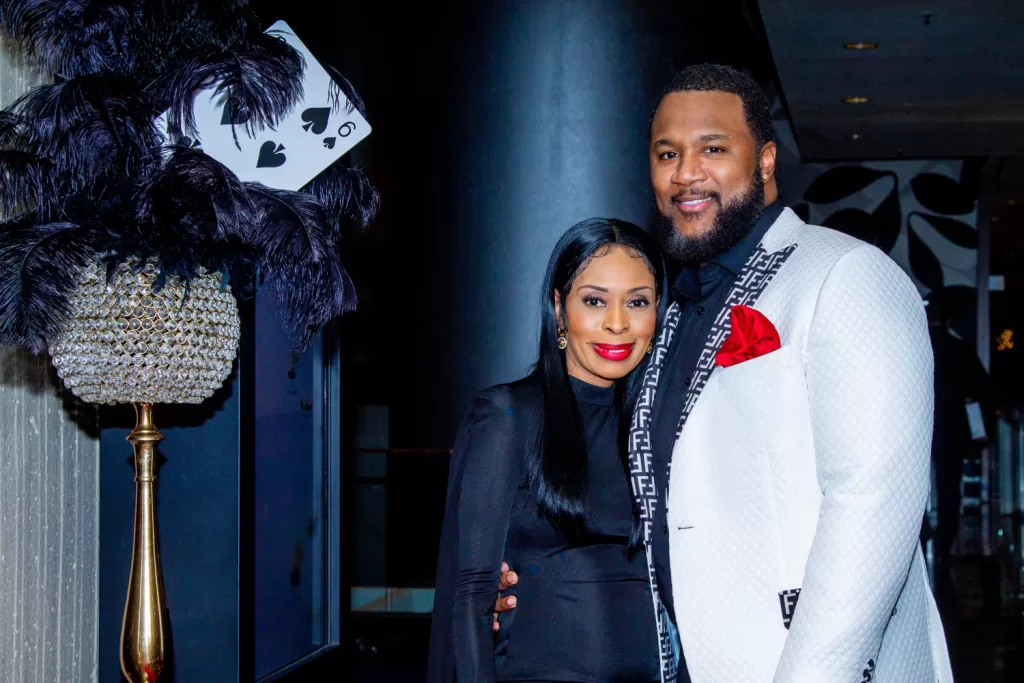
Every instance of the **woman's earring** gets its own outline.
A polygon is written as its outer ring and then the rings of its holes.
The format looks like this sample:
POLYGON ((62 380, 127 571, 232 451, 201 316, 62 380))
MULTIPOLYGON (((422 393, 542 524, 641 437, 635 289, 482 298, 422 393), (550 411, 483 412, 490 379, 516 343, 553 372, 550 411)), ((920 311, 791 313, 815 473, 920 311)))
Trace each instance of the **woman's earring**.
POLYGON ((564 350, 566 349, 568 344, 565 330, 559 330, 558 332, 559 336, 558 337, 557 342, 559 349, 564 350))
POLYGON ((653 342, 651 342, 647 348, 646 353, 648 354, 652 353, 653 349, 653 342))

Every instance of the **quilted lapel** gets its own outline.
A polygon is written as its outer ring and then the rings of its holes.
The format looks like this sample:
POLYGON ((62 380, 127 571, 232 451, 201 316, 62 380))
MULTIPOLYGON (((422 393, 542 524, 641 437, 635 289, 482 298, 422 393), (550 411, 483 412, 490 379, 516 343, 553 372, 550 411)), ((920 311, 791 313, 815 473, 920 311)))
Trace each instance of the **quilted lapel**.
POLYGON ((668 350, 680 319, 680 307, 674 302, 668 309, 663 327, 652 352, 652 356, 645 373, 639 397, 633 414, 629 442, 629 458, 632 489, 638 503, 640 518, 643 527, 646 553, 654 610, 658 625, 662 683, 675 683, 677 675, 673 647, 665 620, 668 618, 658 593, 654 566, 651 555, 650 542, 654 513, 659 503, 658 489, 655 479, 650 433, 650 418, 658 383, 668 350))

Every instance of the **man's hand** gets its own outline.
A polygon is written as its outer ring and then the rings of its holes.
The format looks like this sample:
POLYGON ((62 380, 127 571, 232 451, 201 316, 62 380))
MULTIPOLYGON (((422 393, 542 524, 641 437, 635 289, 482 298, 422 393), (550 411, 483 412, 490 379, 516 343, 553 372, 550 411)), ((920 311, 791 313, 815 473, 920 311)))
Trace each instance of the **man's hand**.
POLYGON ((509 569, 507 563, 503 562, 502 565, 499 586, 499 593, 495 603, 495 611, 493 617, 492 627, 494 632, 498 632, 500 628, 498 620, 498 613, 508 611, 516 607, 516 596, 501 597, 501 592, 516 584, 518 579, 516 574, 509 569))

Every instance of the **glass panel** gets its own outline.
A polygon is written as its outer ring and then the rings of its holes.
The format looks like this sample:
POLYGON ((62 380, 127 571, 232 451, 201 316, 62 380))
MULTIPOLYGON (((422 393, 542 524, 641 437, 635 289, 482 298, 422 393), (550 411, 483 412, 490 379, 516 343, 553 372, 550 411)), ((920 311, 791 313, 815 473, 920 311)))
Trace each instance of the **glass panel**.
POLYGON ((449 459, 448 449, 389 448, 389 407, 384 405, 359 405, 357 411, 353 456, 347 465, 353 481, 354 506, 358 513, 352 521, 351 550, 353 561, 350 573, 350 608, 353 613, 374 613, 429 614, 434 606, 433 571, 443 517, 449 459), (415 501, 416 515, 408 515, 409 501, 415 501))
POLYGON ((259 295, 255 307, 255 560, 255 672, 258 679, 307 655, 319 647, 322 639, 324 614, 323 587, 324 530, 321 521, 323 505, 323 431, 324 411, 322 338, 317 337, 303 355, 294 354, 266 294, 259 295))

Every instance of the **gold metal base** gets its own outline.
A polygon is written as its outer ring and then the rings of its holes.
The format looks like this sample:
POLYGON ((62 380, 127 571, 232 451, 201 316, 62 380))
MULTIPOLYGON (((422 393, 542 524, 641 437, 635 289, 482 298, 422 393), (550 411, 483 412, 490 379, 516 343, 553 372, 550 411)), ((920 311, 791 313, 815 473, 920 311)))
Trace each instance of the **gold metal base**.
POLYGON ((135 455, 136 487, 133 552, 128 591, 122 628, 120 661, 123 674, 132 683, 156 683, 164 667, 166 650, 165 638, 169 624, 160 563, 154 494, 156 443, 165 437, 154 427, 152 416, 152 404, 138 402, 135 406, 137 417, 136 427, 126 439, 132 443, 135 455))

